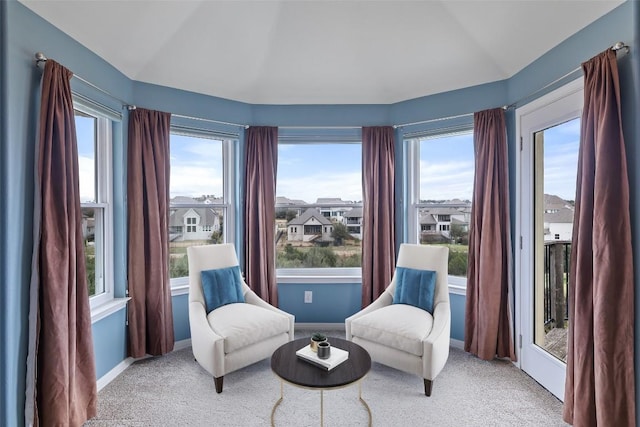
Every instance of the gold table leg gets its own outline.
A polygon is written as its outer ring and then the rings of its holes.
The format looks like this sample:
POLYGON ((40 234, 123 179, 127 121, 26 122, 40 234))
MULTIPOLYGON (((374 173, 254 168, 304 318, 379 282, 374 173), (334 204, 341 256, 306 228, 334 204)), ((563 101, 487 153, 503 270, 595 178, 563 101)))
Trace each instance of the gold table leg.
POLYGON ((275 412, 278 406, 279 406, 283 399, 283 387, 284 383, 281 379, 280 396, 281 397, 277 400, 272 409, 271 414, 271 427, 275 427, 274 416, 275 416, 275 412))
MULTIPOLYGON (((372 414, 370 408, 368 404, 362 397, 362 392, 361 381, 358 381, 358 386, 359 390, 358 397, 360 401, 365 408, 367 412, 369 422, 368 423, 369 427, 373 426, 372 425, 372 414)), ((271 414, 271 426, 275 427, 275 423, 274 419, 276 410, 283 400, 283 390, 284 382, 285 381, 281 380, 280 394, 280 398, 276 401, 272 409, 271 414)), ((324 425, 324 389, 320 389, 321 394, 320 399, 320 423, 321 427, 325 426, 324 425)))

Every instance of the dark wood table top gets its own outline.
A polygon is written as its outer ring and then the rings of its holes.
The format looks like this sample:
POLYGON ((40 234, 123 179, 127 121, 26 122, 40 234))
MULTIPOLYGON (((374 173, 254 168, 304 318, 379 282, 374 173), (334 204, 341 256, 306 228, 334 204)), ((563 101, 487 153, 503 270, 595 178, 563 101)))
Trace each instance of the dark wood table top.
POLYGON ((329 371, 324 370, 296 357, 296 352, 310 343, 310 337, 295 340, 283 345, 274 352, 271 358, 271 367, 274 373, 287 382, 303 387, 322 389, 327 389, 343 387, 358 381, 368 373, 371 367, 371 358, 365 349, 354 343, 338 338, 329 337, 330 346, 348 351, 349 355, 347 360, 329 371))

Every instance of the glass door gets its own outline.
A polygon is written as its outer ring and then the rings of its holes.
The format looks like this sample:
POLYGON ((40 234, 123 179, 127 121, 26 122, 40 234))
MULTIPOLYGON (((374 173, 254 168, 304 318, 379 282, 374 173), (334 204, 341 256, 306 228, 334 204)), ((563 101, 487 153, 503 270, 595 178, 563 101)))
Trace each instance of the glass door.
POLYGON ((520 187, 519 208, 521 244, 518 270, 520 319, 519 326, 521 368, 559 398, 563 400, 566 364, 568 325, 568 294, 569 264, 573 223, 582 99, 581 81, 566 86, 517 111, 522 143, 520 166, 520 187))

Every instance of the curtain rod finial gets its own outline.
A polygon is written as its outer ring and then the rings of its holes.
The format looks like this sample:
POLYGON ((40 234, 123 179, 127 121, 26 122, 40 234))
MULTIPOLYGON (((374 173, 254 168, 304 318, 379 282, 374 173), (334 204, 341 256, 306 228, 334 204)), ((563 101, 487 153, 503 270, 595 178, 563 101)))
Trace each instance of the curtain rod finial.
POLYGON ((137 107, 134 105, 127 105, 126 107, 128 111, 131 111, 136 110, 137 107))
POLYGON ((627 46, 624 42, 618 41, 610 48, 615 52, 622 50, 626 53, 630 52, 629 51, 629 46, 627 46))
POLYGON ((38 65, 42 62, 46 62, 47 60, 46 56, 41 52, 36 52, 35 55, 36 65, 38 65))

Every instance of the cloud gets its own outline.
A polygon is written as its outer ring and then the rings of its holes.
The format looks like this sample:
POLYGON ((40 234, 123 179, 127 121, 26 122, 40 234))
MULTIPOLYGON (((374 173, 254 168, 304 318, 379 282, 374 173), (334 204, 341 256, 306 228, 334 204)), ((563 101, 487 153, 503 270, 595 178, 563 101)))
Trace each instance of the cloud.
POLYGON ((431 199, 439 200, 444 199, 452 199, 456 198, 469 200, 472 199, 474 175, 474 163, 471 161, 452 161, 436 164, 421 160, 420 163, 420 199, 424 200, 431 199))
POLYGON ((339 197, 345 200, 358 201, 362 201, 362 181, 360 172, 348 172, 344 173, 333 173, 329 175, 314 175, 300 176, 285 178, 279 178, 277 182, 277 196, 282 196, 291 199, 301 199, 308 203, 314 203, 318 198, 327 197, 339 197))
POLYGON ((87 202, 95 202, 95 167, 93 158, 84 156, 78 156, 79 174, 80 200, 82 203, 87 202))
POLYGON ((197 197, 205 194, 210 195, 222 196, 223 190, 223 181, 222 172, 211 167, 195 167, 191 164, 186 164, 171 166, 170 187, 170 197, 182 196, 197 197))

